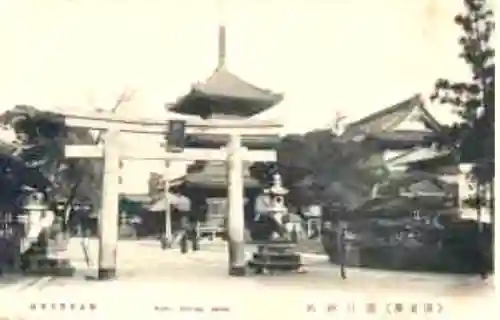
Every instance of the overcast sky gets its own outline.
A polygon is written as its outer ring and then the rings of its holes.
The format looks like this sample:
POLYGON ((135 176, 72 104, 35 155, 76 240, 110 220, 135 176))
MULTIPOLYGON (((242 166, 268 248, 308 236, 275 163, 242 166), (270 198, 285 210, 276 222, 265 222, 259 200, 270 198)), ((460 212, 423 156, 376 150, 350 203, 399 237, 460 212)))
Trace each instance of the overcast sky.
MULTIPOLYGON (((120 111, 160 117, 164 114, 163 103, 174 100, 188 90, 191 83, 208 77, 216 65, 217 25, 223 15, 227 28, 227 63, 230 70, 253 84, 285 94, 285 100, 268 114, 269 118, 280 116, 289 132, 302 131, 329 124, 337 111, 341 112, 351 121, 406 98, 415 93, 429 91, 437 77, 463 78, 466 70, 457 57, 457 29, 453 23, 453 16, 461 9, 459 0, 226 0, 224 5, 214 0, 1 0, 0 5, 0 38, 2 45, 0 64, 0 110, 10 109, 14 104, 27 103, 44 108, 77 106, 81 108, 99 107, 109 109, 121 91, 135 90, 135 98, 120 111)), ((430 111, 443 121, 450 121, 449 112, 445 107, 432 106, 430 111)))

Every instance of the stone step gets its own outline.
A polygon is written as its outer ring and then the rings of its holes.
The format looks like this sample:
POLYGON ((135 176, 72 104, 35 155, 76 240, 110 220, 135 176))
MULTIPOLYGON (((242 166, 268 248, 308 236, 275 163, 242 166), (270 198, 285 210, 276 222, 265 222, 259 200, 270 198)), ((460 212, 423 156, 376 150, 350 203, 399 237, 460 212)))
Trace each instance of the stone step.
POLYGON ((292 259, 286 259, 282 260, 272 259, 268 259, 260 257, 255 257, 247 263, 250 267, 259 268, 265 268, 271 270, 275 269, 278 270, 293 270, 298 269, 303 266, 300 260, 300 257, 296 257, 292 259))
POLYGON ((257 245, 257 247, 266 248, 278 249, 279 248, 293 248, 297 246, 297 243, 291 242, 286 242, 282 243, 276 242, 277 243, 271 242, 267 242, 269 243, 251 243, 257 245))
POLYGON ((291 253, 281 254, 277 253, 269 254, 260 252, 262 253, 254 253, 252 259, 249 263, 249 267, 260 268, 264 268, 270 270, 276 269, 277 270, 294 270, 298 269, 302 266, 301 259, 300 255, 296 253, 291 253))
POLYGON ((277 254, 275 253, 270 254, 264 253, 254 253, 253 256, 254 259, 265 259, 277 261, 294 260, 300 261, 300 254, 296 253, 277 254))

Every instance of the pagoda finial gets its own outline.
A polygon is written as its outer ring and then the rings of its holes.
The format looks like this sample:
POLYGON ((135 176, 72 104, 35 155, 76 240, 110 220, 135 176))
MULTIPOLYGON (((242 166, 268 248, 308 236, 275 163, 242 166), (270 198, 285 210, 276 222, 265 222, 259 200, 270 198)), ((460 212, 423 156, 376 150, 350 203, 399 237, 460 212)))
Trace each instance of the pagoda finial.
POLYGON ((226 5, 224 0, 218 0, 219 21, 218 32, 218 53, 217 70, 221 69, 221 68, 225 67, 226 63, 226 34, 225 11, 225 7, 226 5))
POLYGON ((217 69, 220 69, 224 67, 226 63, 226 29, 225 25, 221 23, 220 25, 219 23, 218 38, 218 56, 217 69))

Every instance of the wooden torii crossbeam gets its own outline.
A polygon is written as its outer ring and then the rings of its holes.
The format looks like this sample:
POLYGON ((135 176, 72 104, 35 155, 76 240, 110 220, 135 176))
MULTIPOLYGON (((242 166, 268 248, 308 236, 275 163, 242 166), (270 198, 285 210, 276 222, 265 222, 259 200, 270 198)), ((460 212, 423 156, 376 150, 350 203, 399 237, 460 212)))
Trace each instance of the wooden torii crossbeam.
MULTIPOLYGON (((125 117, 105 112, 93 112, 89 113, 64 113, 66 126, 106 131, 103 145, 66 145, 65 150, 66 157, 75 158, 104 158, 104 172, 101 209, 99 221, 99 262, 98 279, 108 279, 116 277, 116 253, 118 238, 118 227, 119 165, 120 159, 163 159, 167 163, 171 161, 191 161, 195 160, 216 161, 228 161, 228 191, 229 204, 228 221, 229 251, 229 275, 244 275, 246 267, 244 248, 244 228, 243 161, 276 161, 276 150, 248 150, 242 146, 241 136, 277 136, 281 131, 282 125, 276 122, 253 120, 205 120, 191 119, 187 120, 171 116, 168 120, 186 120, 186 134, 201 134, 224 135, 230 136, 230 141, 226 148, 208 150, 204 149, 185 149, 180 152, 160 152, 152 151, 138 157, 130 152, 126 148, 122 149, 118 140, 120 132, 159 134, 166 136, 168 129, 168 121, 163 121, 125 117)), ((171 237, 170 217, 167 217, 166 233, 171 237)), ((169 181, 167 176, 164 181, 169 181)))

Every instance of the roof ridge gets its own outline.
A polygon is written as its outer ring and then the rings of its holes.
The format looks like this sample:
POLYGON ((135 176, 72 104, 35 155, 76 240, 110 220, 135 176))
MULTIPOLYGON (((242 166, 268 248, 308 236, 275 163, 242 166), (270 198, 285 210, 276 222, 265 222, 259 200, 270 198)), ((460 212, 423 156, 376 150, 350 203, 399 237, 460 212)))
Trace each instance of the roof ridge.
POLYGON ((348 124, 346 130, 347 130, 351 127, 364 124, 372 120, 382 116, 401 109, 402 110, 411 106, 413 105, 409 102, 411 102, 417 99, 420 100, 420 94, 416 94, 411 97, 383 109, 370 114, 367 116, 356 121, 352 122, 348 124))

